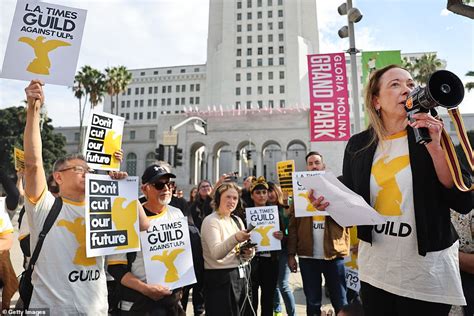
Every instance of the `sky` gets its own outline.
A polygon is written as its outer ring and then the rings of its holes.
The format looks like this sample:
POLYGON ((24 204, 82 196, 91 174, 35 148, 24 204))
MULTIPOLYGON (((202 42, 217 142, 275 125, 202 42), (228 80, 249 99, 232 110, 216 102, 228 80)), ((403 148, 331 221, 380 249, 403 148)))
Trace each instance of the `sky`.
MULTIPOLYGON (((50 0, 46 2, 88 10, 77 69, 87 64, 102 71, 107 67, 123 65, 130 69, 202 64, 206 63, 209 0, 50 0)), ((439 58, 447 61, 447 69, 459 76, 463 82, 474 81, 474 77, 469 78, 464 76, 469 70, 474 70, 474 21, 462 16, 456 15, 446 10, 447 0, 353 0, 353 6, 358 8, 363 14, 362 20, 355 25, 355 36, 356 48, 367 51, 378 50, 400 50, 404 53, 425 52, 437 52, 439 58)), ((347 21, 347 17, 338 15, 337 8, 344 0, 316 0, 318 12, 318 24, 320 35, 320 53, 333 53, 349 49, 349 39, 339 39, 337 32, 347 21)), ((71 89, 62 86, 48 85, 45 89, 47 111, 55 126, 75 126, 79 125, 78 112, 78 101, 73 96, 71 89)), ((0 108, 20 105, 25 98, 24 92, 27 82, 0 78, 0 108)), ((17 0, 0 0, 0 65, 2 65, 17 0)), ((461 113, 474 113, 474 90, 466 95, 460 107, 461 113)))

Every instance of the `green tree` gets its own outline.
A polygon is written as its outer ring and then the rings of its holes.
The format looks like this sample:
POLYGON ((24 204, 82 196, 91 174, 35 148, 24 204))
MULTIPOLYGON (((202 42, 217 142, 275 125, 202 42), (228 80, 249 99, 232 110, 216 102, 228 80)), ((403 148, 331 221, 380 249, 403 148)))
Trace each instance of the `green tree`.
POLYGON ((416 60, 413 67, 414 67, 415 72, 414 76, 414 80, 421 84, 427 84, 429 78, 432 73, 439 69, 442 65, 441 59, 438 59, 436 53, 432 54, 425 54, 416 60))
POLYGON ((89 100, 90 108, 92 109, 98 105, 102 100, 106 90, 105 81, 105 75, 98 70, 91 67, 92 66, 84 65, 78 72, 75 77, 74 85, 72 88, 74 95, 79 100, 79 129, 80 135, 78 151, 81 151, 83 142, 83 134, 84 116, 87 103, 89 100))
MULTIPOLYGON (((15 175, 13 151, 13 147, 23 148, 23 134, 26 121, 26 111, 24 107, 21 106, 17 107, 11 107, 0 110, 0 150, 3 154, 0 157, 0 167, 4 169, 7 175, 11 176, 15 175)), ((46 117, 41 131, 41 135, 43 146, 43 151, 42 151, 44 167, 47 175, 51 172, 54 161, 59 157, 63 156, 67 153, 64 148, 66 141, 63 135, 54 132, 54 128, 51 124, 51 119, 46 117)))
POLYGON ((121 92, 125 91, 126 88, 130 82, 132 78, 132 74, 127 70, 125 66, 119 66, 117 67, 105 68, 106 78, 106 92, 110 95, 111 99, 111 103, 112 105, 114 95, 115 97, 115 108, 112 106, 110 111, 116 115, 119 115, 118 96, 121 92))
MULTIPOLYGON (((467 83, 466 83, 465 87, 468 91, 472 91, 470 90, 474 89, 474 82, 469 82, 467 83)), ((474 76, 474 71, 468 71, 466 74, 466 76, 474 76)))

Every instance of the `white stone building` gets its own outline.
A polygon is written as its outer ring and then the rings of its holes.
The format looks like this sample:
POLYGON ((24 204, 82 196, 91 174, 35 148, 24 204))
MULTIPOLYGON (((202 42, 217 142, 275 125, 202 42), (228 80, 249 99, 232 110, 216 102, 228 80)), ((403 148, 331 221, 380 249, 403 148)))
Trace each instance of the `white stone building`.
MULTIPOLYGON (((123 116, 126 120, 123 142, 125 157, 123 168, 133 175, 141 175, 146 167, 155 160, 155 148, 163 141, 163 134, 173 126, 191 116, 198 116, 208 121, 208 135, 200 135, 190 124, 178 129, 178 146, 184 150, 184 165, 176 169, 178 185, 187 190, 201 179, 215 180, 224 172, 238 171, 241 178, 252 173, 266 176, 268 180, 276 181, 275 163, 280 160, 295 159, 298 170, 304 170, 304 155, 310 150, 317 150, 324 155, 327 167, 340 175, 345 142, 310 143, 308 102, 307 54, 319 53, 319 45, 316 0, 287 1, 279 0, 238 0, 234 1, 210 0, 209 29, 206 64, 140 69, 131 69, 132 81, 116 105, 109 97, 105 97, 104 110, 123 116), (246 153, 249 149, 253 152, 251 161, 247 161, 246 153)), ((67 151, 77 151, 79 132, 77 126, 56 129, 67 137, 67 151)), ((465 126, 473 126, 474 115, 470 115, 465 126)), ((346 67, 350 91, 350 67, 346 67)), ((358 68, 361 75, 360 57, 358 57, 358 68)), ((363 93, 359 93, 361 106, 363 93)), ((402 54, 409 57, 417 54, 402 54)))

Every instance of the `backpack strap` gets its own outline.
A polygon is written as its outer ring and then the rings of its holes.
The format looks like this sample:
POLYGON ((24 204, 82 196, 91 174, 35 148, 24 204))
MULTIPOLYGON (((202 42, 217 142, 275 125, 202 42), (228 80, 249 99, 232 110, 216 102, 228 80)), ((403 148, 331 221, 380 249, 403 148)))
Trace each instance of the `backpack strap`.
POLYGON ((53 205, 44 222, 42 230, 39 235, 38 240, 30 260, 28 266, 27 270, 33 270, 35 264, 37 260, 43 244, 45 238, 48 233, 52 227, 58 216, 63 204, 62 198, 58 196, 55 200, 53 205))
POLYGON ((126 252, 127 260, 127 270, 130 271, 131 271, 131 269, 132 265, 135 260, 137 256, 137 252, 128 252, 127 254, 126 252))
POLYGON ((22 225, 23 218, 25 213, 25 206, 23 206, 20 211, 19 213, 18 222, 18 228, 20 229, 22 225))
POLYGON ((232 214, 230 215, 233 220, 236 224, 239 229, 239 230, 243 230, 243 228, 240 221, 238 220, 237 216, 236 216, 232 214))

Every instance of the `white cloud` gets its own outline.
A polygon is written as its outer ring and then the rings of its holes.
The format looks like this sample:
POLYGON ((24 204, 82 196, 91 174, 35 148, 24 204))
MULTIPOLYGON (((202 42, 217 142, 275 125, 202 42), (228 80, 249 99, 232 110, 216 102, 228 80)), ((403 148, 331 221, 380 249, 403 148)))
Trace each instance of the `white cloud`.
POLYGON ((443 16, 447 16, 451 14, 452 14, 452 12, 448 10, 445 8, 441 10, 440 15, 443 16))
MULTIPOLYGON (((109 0, 105 1, 63 0, 45 0, 47 2, 84 9, 88 11, 78 63, 78 69, 84 65, 89 65, 101 70, 109 66, 124 65, 130 69, 150 67, 202 64, 206 62, 208 16, 209 0, 109 0)), ((71 90, 65 87, 47 85, 45 89, 49 114, 56 126, 77 125, 77 100, 73 96, 71 90)), ((24 89, 27 83, 19 81, 0 79, 0 107, 15 106, 24 98, 24 89)), ((2 63, 11 23, 16 5, 16 0, 0 0, 0 63, 2 63)))

